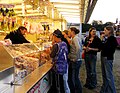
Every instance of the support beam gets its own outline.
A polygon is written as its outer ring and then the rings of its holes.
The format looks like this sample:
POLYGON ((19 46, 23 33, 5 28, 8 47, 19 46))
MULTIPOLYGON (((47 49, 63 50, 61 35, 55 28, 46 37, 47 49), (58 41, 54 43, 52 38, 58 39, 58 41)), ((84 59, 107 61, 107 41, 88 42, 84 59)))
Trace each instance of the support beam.
POLYGON ((85 23, 87 23, 88 22, 93 11, 96 4, 98 0, 89 0, 89 3, 87 11, 87 15, 85 19, 85 23))

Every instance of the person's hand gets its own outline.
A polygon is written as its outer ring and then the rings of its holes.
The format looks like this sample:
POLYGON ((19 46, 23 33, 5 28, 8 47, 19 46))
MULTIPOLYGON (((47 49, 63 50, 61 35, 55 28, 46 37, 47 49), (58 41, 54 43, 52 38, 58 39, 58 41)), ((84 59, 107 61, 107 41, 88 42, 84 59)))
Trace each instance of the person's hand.
POLYGON ((46 51, 47 54, 50 54, 51 50, 50 48, 47 48, 46 51))
POLYGON ((86 47, 84 45, 83 50, 86 50, 86 47))
POLYGON ((102 41, 105 37, 105 34, 103 32, 101 35, 101 39, 102 41))
POLYGON ((0 41, 0 46, 2 46, 3 45, 0 41))
POLYGON ((86 47, 86 52, 88 52, 93 49, 89 47, 86 47))

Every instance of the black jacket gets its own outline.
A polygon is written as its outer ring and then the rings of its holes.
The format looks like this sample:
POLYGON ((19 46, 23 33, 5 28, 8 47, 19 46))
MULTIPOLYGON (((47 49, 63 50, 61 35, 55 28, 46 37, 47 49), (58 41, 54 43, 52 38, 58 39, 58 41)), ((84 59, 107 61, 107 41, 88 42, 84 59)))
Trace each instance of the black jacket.
POLYGON ((87 46, 90 47, 91 48, 98 48, 99 50, 99 51, 95 51, 91 50, 89 52, 85 52, 86 54, 90 54, 97 55, 97 52, 98 52, 102 49, 101 48, 102 43, 99 37, 97 36, 95 36, 95 37, 92 42, 92 43, 89 44, 89 46, 88 46, 88 45, 89 41, 89 37, 86 37, 84 45, 86 48, 87 46))
POLYGON ((10 39, 12 42, 12 44, 18 44, 27 43, 31 43, 25 39, 25 38, 19 30, 15 30, 17 31, 10 32, 9 35, 8 33, 4 39, 10 39))
POLYGON ((107 57, 108 60, 113 60, 114 58, 114 56, 115 50, 118 44, 116 38, 113 36, 109 36, 111 37, 107 37, 109 38, 107 39, 103 42, 102 47, 101 56, 106 57, 107 57))

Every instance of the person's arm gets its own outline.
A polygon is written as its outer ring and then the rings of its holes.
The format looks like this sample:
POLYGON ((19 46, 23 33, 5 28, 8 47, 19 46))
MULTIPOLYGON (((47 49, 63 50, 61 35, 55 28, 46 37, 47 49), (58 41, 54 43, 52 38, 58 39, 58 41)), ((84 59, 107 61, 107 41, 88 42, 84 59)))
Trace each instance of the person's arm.
POLYGON ((27 39, 23 36, 23 43, 30 43, 27 39))
POLYGON ((88 51, 98 51, 100 49, 96 48, 91 48, 89 47, 85 49, 88 51))
POLYGON ((85 40, 83 47, 83 50, 86 50, 88 46, 88 37, 86 37, 85 40))
POLYGON ((72 54, 75 56, 72 56, 73 60, 71 61, 75 61, 74 62, 81 58, 80 56, 82 49, 82 43, 78 37, 77 37, 73 39, 73 41, 75 45, 75 51, 74 52, 76 53, 72 54))
POLYGON ((24 43, 31 43, 26 39, 24 39, 24 43))
POLYGON ((99 53, 102 49, 102 41, 99 37, 98 39, 97 43, 98 51, 99 53))
POLYGON ((106 47, 106 49, 108 52, 108 54, 113 54, 114 53, 118 43, 117 42, 116 38, 113 37, 109 39, 108 44, 106 47))
POLYGON ((76 54, 77 54, 80 48, 80 43, 79 45, 80 42, 78 38, 74 38, 73 41, 75 45, 76 50, 76 54))
POLYGON ((7 34, 4 39, 9 39, 10 38, 9 35, 11 34, 7 34))
POLYGON ((31 43, 22 35, 18 35, 20 34, 16 35, 16 39, 18 39, 18 43, 31 43), (18 36, 18 37, 17 38, 17 36, 18 36))
POLYGON ((86 50, 87 52, 90 51, 96 51, 96 52, 100 51, 102 46, 102 42, 99 37, 95 37, 93 42, 94 42, 95 47, 93 48, 94 47, 89 47, 89 44, 87 48, 86 46, 86 50))
POLYGON ((50 57, 53 58, 55 57, 58 51, 58 45, 56 44, 54 44, 51 49, 50 57))
POLYGON ((99 37, 95 38, 96 40, 95 39, 96 48, 92 48, 88 47, 88 49, 93 51, 97 51, 97 52, 101 50, 102 44, 102 43, 99 37))

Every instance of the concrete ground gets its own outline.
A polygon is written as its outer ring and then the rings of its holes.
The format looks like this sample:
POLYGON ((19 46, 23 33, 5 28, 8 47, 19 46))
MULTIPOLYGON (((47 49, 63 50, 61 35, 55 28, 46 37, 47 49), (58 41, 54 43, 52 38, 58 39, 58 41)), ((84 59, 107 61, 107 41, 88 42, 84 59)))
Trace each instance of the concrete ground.
MULTIPOLYGON (((117 49, 115 53, 115 57, 114 61, 113 65, 114 63, 113 72, 115 80, 116 89, 117 93, 120 93, 120 49, 117 49)), ((92 90, 90 90, 86 88, 83 87, 83 93, 99 93, 101 85, 102 85, 102 79, 101 68, 100 57, 100 53, 98 53, 97 64, 97 76, 98 82, 97 80, 98 83, 97 88, 92 90)), ((83 63, 80 69, 80 79, 83 86, 85 83, 86 76, 85 67, 84 60, 83 63)))

